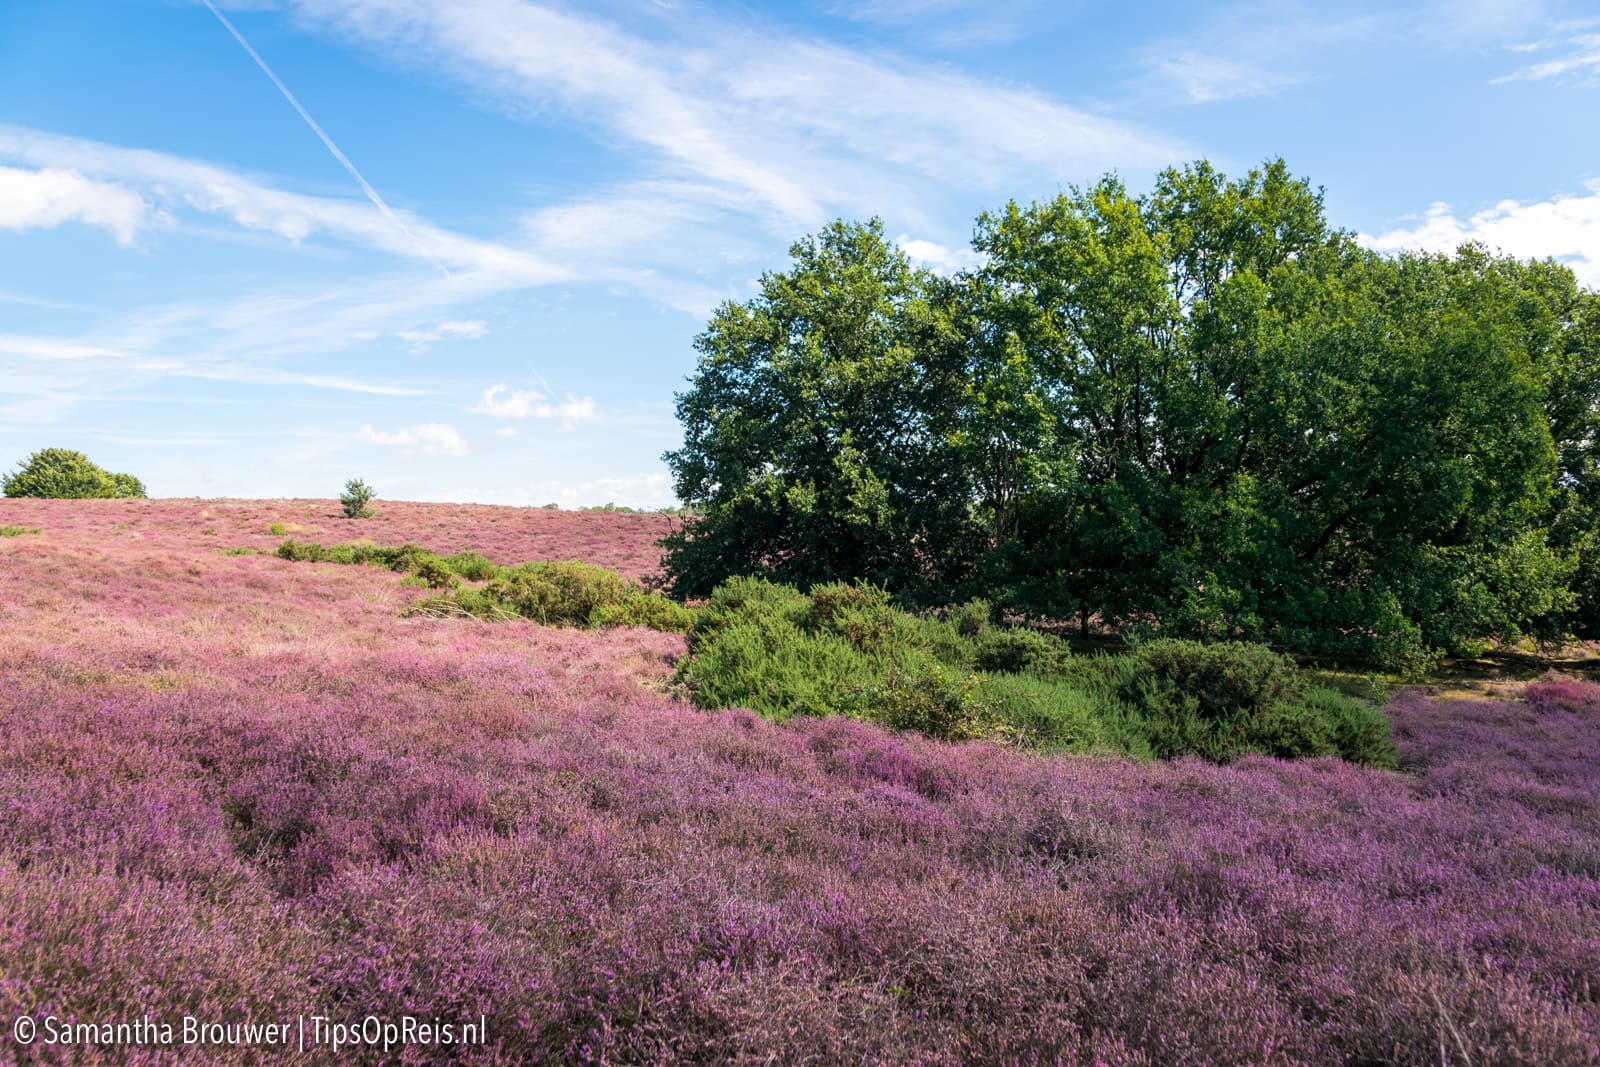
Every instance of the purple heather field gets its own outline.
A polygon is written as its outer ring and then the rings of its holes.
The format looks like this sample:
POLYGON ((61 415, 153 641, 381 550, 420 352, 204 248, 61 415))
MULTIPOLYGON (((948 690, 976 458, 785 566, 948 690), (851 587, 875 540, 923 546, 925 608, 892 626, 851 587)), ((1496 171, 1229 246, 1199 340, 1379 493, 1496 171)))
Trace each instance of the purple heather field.
POLYGON ((406 600, 426 594, 383 569, 224 555, 224 547, 272 548, 274 522, 302 540, 414 541, 443 553, 472 547, 497 562, 580 557, 636 577, 653 571, 663 517, 379 502, 380 517, 351 523, 328 501, 0 501, 0 523, 41 529, 0 543, 0 1063, 539 1063, 1600 1064, 1600 686, 1550 678, 1506 699, 1444 698, 1407 690, 1391 703, 1401 771, 1253 758, 1228 766, 1035 755, 982 744, 948 745, 840 719, 773 725, 745 712, 700 713, 666 690, 682 637, 642 630, 560 631, 531 624, 401 618, 406 600), (488 1020, 485 1044, 347 1050, 18 1044, 9 1027, 21 1015, 83 1021, 343 1019, 488 1020))

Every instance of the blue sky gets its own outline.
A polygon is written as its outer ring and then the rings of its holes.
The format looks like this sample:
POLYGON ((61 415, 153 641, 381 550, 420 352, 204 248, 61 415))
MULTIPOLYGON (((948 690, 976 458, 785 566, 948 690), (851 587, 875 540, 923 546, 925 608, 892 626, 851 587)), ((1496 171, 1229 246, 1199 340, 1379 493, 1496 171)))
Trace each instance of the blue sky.
POLYGON ((220 9, 371 187, 370 197, 211 10, 189 0, 7 0, 0 8, 0 469, 45 446, 78 448, 108 468, 140 475, 155 496, 332 496, 355 475, 395 499, 656 506, 673 502, 660 452, 680 443, 671 403, 695 365, 691 341, 718 302, 751 296, 762 271, 784 267, 788 244, 833 218, 880 217, 913 257, 941 271, 965 266, 973 217, 1008 201, 1040 198, 1114 170, 1139 190, 1163 167, 1206 156, 1229 174, 1278 156, 1325 189, 1330 219, 1380 249, 1447 248, 1471 238, 1520 256, 1557 256, 1600 288, 1600 9, 1590 2, 1467 0, 1433 4, 1220 4, 1007 0, 813 0, 784 4, 612 0, 565 6, 522 0, 218 0, 220 9))

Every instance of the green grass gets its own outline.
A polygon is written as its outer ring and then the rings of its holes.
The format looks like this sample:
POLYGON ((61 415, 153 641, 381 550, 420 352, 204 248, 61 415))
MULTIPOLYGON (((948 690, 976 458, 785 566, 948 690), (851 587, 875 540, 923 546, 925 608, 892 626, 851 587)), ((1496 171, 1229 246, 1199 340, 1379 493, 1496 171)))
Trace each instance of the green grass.
POLYGON ((27 535, 36 535, 41 532, 41 528, 28 528, 12 525, 0 525, 0 537, 11 537, 27 535))

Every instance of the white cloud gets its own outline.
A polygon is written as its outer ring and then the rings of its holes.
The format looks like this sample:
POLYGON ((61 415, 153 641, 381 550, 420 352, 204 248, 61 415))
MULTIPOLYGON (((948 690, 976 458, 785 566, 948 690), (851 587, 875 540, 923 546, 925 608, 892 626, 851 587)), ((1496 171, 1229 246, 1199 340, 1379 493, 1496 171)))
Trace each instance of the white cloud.
POLYGON ((1178 150, 1172 140, 1024 89, 984 81, 940 67, 911 63, 686 11, 672 21, 668 37, 649 38, 592 17, 518 0, 462 0, 446 5, 424 0, 297 0, 295 7, 311 25, 333 28, 392 56, 449 71, 519 114, 558 106, 647 151, 653 180, 697 183, 718 192, 712 198, 790 236, 835 214, 883 211, 886 203, 916 212, 954 189, 981 189, 1041 173, 1084 180, 1107 168, 1166 164, 1178 150))
POLYGON ((49 167, 31 170, 0 165, 0 229, 52 228, 73 221, 106 228, 122 246, 131 244, 139 230, 157 218, 148 203, 137 193, 114 183, 92 180, 75 170, 49 167))
MULTIPOLYGON (((1576 34, 1557 46, 1562 54, 1521 68, 1509 74, 1493 79, 1491 83, 1498 84, 1520 81, 1538 81, 1570 75, 1600 75, 1600 33, 1589 32, 1576 34)), ((1517 51, 1537 52, 1553 47, 1549 41, 1520 46, 1517 51)))
POLYGON ((1157 58, 1151 65, 1154 76, 1173 85, 1190 104, 1205 104, 1228 100, 1264 96, 1300 83, 1304 79, 1301 75, 1283 70, 1273 70, 1241 58, 1196 51, 1180 51, 1157 58))
POLYGON ((4 354, 38 360, 68 360, 72 361, 102 359, 119 360, 126 359, 130 353, 111 347, 52 337, 9 334, 0 334, 0 354, 4 354))
POLYGON ((827 10, 831 15, 892 28, 942 46, 955 47, 1002 43, 1016 39, 1039 25, 1051 8, 1034 0, 851 0, 847 3, 832 3, 827 10))
MULTIPOLYGON (((478 492, 475 496, 478 502, 525 506, 536 506, 551 502, 570 508, 602 505, 608 503, 640 508, 659 508, 676 504, 669 473, 661 470, 648 473, 618 475, 578 480, 547 479, 520 484, 501 484, 478 492)), ((455 499, 448 490, 441 490, 434 499, 455 499)), ((429 494, 421 493, 418 498, 427 499, 429 494)))
POLYGON ((121 190, 142 204, 141 194, 175 215, 186 212, 224 215, 244 229, 272 233, 293 245, 318 234, 362 245, 407 260, 497 277, 514 285, 536 285, 569 278, 571 273, 548 262, 529 249, 458 235, 401 210, 393 213, 404 225, 399 225, 365 200, 311 196, 283 191, 229 169, 175 155, 61 136, 19 127, 0 125, 0 158, 9 158, 56 173, 63 169, 114 181, 116 186, 99 180, 90 184, 106 189, 137 186, 139 194, 121 190))
POLYGON ((1560 196, 1537 202, 1504 201, 1462 219, 1448 203, 1431 204, 1417 225, 1389 230, 1375 236, 1361 235, 1362 242, 1378 251, 1392 252, 1407 249, 1446 253, 1467 242, 1477 242, 1519 258, 1554 258, 1570 266, 1584 285, 1600 288, 1600 182, 1590 184, 1590 195, 1560 196))
POLYGON ((467 442, 454 428, 444 424, 428 422, 395 431, 377 431, 369 424, 364 424, 357 433, 358 439, 383 446, 416 448, 427 454, 459 456, 467 454, 469 450, 467 442))
POLYGON ((450 320, 441 322, 432 328, 423 330, 411 329, 397 331, 396 336, 411 343, 413 351, 422 351, 431 343, 446 339, 480 339, 489 332, 486 323, 480 320, 450 320))
POLYGON ((894 242, 914 263, 940 274, 948 275, 975 267, 983 261, 983 257, 972 249, 948 247, 939 243, 922 239, 913 239, 901 234, 894 242))
POLYGON ((542 392, 515 390, 503 383, 494 385, 486 389, 479 404, 470 410, 475 413, 484 414, 501 419, 559 419, 566 425, 594 418, 599 414, 595 403, 591 397, 577 398, 569 395, 566 401, 553 404, 542 392))
POLYGON ((1165 38, 1139 50, 1148 96, 1194 105, 1273 95, 1317 78, 1329 67, 1337 46, 1354 41, 1364 45, 1397 34, 1399 16, 1347 15, 1292 4, 1275 6, 1246 4, 1224 6, 1214 15, 1209 7, 1196 7, 1206 14, 1184 30, 1182 36, 1165 38))

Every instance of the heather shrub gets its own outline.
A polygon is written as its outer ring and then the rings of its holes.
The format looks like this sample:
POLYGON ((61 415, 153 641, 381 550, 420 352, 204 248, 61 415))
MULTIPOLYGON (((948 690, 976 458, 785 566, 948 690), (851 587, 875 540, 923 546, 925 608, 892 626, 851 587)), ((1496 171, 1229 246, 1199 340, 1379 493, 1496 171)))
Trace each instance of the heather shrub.
POLYGON ((13 537, 17 536, 38 534, 41 532, 39 528, 28 528, 12 525, 0 525, 0 537, 13 537))
POLYGON ((131 475, 112 473, 101 468, 82 453, 68 449, 48 448, 31 455, 19 469, 0 478, 0 487, 6 497, 79 498, 143 498, 147 494, 141 481, 131 475))
POLYGON ((346 482, 344 490, 339 499, 346 518, 363 518, 372 516, 373 512, 368 505, 375 496, 374 490, 360 479, 352 479, 346 482))

